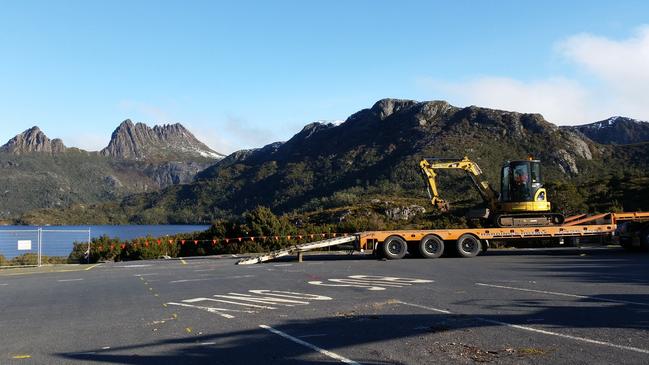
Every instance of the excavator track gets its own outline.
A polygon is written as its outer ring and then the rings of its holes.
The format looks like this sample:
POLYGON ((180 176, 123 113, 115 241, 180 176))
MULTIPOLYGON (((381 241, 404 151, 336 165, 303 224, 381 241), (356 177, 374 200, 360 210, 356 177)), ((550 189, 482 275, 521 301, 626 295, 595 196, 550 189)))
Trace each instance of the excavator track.
POLYGON ((556 213, 522 213, 518 214, 499 214, 493 217, 493 224, 497 227, 502 228, 548 226, 559 225, 563 224, 565 218, 562 214, 556 213))

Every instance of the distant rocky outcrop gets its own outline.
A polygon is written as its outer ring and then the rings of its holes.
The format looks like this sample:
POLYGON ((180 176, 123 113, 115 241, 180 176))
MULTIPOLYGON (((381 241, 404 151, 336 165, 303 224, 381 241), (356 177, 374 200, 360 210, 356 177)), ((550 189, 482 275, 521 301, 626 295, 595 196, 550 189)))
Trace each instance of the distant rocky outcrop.
POLYGON ((150 127, 140 123, 134 124, 128 119, 117 128, 108 147, 100 152, 90 152, 74 148, 67 148, 59 138, 51 140, 36 126, 17 135, 0 148, 0 219, 14 218, 28 211, 45 208, 65 208, 74 204, 89 204, 115 202, 130 194, 156 191, 173 185, 192 182, 198 172, 210 166, 222 157, 197 139, 194 135, 180 124, 150 127))
POLYGON ((563 128, 576 130, 596 142, 603 144, 620 144, 618 145, 649 142, 649 122, 619 116, 615 116, 604 120, 579 126, 565 127, 563 128))
POLYGON ((15 136, 0 148, 0 152, 4 152, 17 155, 31 153, 40 153, 53 154, 66 152, 67 148, 60 139, 55 139, 51 140, 36 126, 35 126, 15 136))
POLYGON ((127 118, 113 133, 109 145, 100 151, 101 155, 115 158, 131 160, 185 160, 194 158, 213 159, 221 159, 223 155, 214 151, 197 139, 193 134, 180 124, 175 124, 150 127, 142 123, 135 124, 127 118))

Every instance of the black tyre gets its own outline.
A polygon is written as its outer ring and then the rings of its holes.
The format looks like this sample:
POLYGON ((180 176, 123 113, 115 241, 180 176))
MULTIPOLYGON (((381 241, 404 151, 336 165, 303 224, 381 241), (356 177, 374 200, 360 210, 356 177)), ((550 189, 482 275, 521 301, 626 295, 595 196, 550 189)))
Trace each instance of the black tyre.
POLYGON ((398 236, 389 236, 382 244, 382 252, 384 257, 388 259, 399 259, 403 258, 406 254, 407 250, 407 244, 405 240, 398 236))
POLYGON ((443 253, 444 249, 444 241, 437 236, 433 235, 427 235, 421 239, 417 246, 417 252, 420 257, 425 258, 436 258, 440 257, 443 253))
POLYGON ((475 236, 471 234, 464 234, 458 238, 456 247, 458 252, 459 256, 468 258, 477 256, 482 249, 482 245, 480 240, 475 236))

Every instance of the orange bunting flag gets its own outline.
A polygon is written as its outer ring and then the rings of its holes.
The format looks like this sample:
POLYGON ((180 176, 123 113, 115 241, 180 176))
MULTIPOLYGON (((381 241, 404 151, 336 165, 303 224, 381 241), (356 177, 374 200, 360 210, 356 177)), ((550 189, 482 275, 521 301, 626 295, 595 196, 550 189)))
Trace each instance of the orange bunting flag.
POLYGON ((238 237, 239 242, 242 242, 242 237, 238 237))
POLYGON ((278 241, 279 239, 279 237, 277 236, 275 236, 275 240, 278 241))
POLYGON ((217 240, 212 240, 212 244, 215 245, 217 244, 217 240))
POLYGON ((332 236, 335 237, 336 237, 336 233, 333 233, 332 236))
POLYGON ((110 246, 110 249, 111 251, 114 250, 114 246, 115 247, 112 243, 110 246))
POLYGON ((290 240, 291 238, 290 234, 288 237, 287 235, 287 239, 290 240))
POLYGON ((250 237, 251 241, 253 241, 254 243, 255 238, 254 237, 250 237))
POLYGON ((226 238, 225 241, 225 243, 229 243, 229 239, 226 238))
POLYGON ((121 244, 121 249, 125 249, 126 245, 125 244, 121 244))
POLYGON ((313 239, 314 237, 314 235, 312 234, 310 234, 310 238, 313 239))
POLYGON ((322 235, 323 238, 327 236, 326 235, 324 232, 322 235))
POLYGON ((184 245, 185 244, 185 240, 181 240, 181 245, 184 245))
POLYGON ((194 244, 197 245, 198 245, 198 240, 194 240, 194 244))
POLYGON ((173 244, 173 240, 168 240, 169 244, 173 244))

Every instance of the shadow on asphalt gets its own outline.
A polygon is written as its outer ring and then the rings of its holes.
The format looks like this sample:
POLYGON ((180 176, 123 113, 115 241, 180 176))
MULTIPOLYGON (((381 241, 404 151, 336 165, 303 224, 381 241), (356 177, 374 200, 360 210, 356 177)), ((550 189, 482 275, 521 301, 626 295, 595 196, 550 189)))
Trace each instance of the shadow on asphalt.
MULTIPOLYGON (((649 330, 648 307, 633 304, 596 302, 589 299, 582 299, 571 305, 557 306, 557 300, 514 300, 504 305, 490 305, 476 301, 472 303, 463 302, 458 304, 471 304, 483 309, 498 309, 502 307, 529 307, 538 310, 521 314, 482 315, 477 316, 433 313, 429 314, 409 314, 369 315, 341 314, 328 318, 289 321, 273 327, 296 337, 317 333, 323 333, 328 335, 305 340, 330 351, 337 352, 363 364, 400 364, 393 360, 378 362, 350 353, 349 347, 364 346, 363 351, 376 354, 375 358, 380 357, 382 352, 372 350, 372 346, 383 348, 385 341, 414 339, 426 335, 434 336, 426 338, 421 353, 409 353, 407 349, 400 350, 413 356, 420 356, 423 361, 434 356, 436 363, 444 363, 444 353, 439 353, 434 344, 455 344, 461 341, 467 330, 498 325, 488 321, 495 321, 530 326, 548 326, 551 331, 561 331, 561 327, 582 328, 597 328, 649 330)), ((155 341, 104 350, 92 348, 83 353, 63 353, 57 355, 65 359, 121 364, 267 364, 271 363, 294 364, 305 362, 305 355, 314 354, 313 350, 271 333, 264 329, 254 329, 155 341)), ((610 295, 606 298, 649 303, 649 295, 620 296, 610 295)), ((329 359, 318 361, 309 358, 308 363, 319 364, 339 363, 329 359)), ((508 345, 506 340, 495 340, 501 346, 508 345)), ((399 353, 394 353, 392 359, 400 357, 399 353)))

